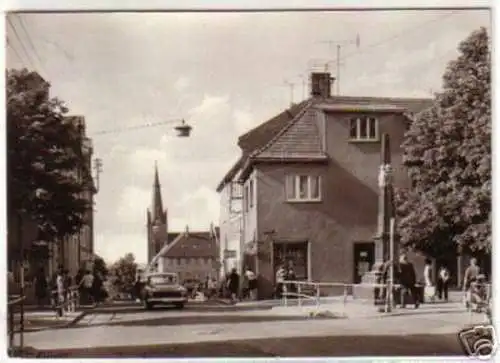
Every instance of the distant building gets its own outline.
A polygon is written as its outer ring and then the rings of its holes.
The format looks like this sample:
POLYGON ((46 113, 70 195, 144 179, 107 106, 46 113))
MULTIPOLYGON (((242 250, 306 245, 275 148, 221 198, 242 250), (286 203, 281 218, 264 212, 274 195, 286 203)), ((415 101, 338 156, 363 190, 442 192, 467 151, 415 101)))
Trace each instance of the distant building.
POLYGON ((219 231, 217 227, 211 229, 211 231, 197 232, 190 232, 186 226, 186 231, 179 234, 171 243, 165 244, 156 256, 154 256, 150 263, 150 271, 165 272, 174 272, 178 274, 181 282, 187 279, 194 279, 202 281, 209 277, 217 278, 219 269, 218 248, 218 235, 219 231))
POLYGON ((49 244, 49 261, 48 270, 52 275, 60 265, 64 266, 69 272, 71 276, 75 276, 79 268, 91 269, 93 265, 94 255, 94 196, 97 192, 92 176, 92 164, 93 148, 91 140, 86 136, 86 128, 84 116, 70 116, 69 119, 77 125, 84 138, 84 142, 82 146, 82 151, 85 158, 85 164, 77 173, 79 180, 86 187, 82 195, 88 202, 91 207, 87 210, 86 223, 79 232, 66 238, 60 246, 49 244))
POLYGON ((147 209, 147 221, 146 225, 147 231, 147 253, 148 263, 157 254, 164 245, 170 243, 177 237, 179 233, 168 233, 168 210, 163 205, 161 186, 159 178, 157 163, 155 163, 151 209, 147 209))
POLYGON ((276 269, 283 264, 293 266, 298 279, 304 280, 357 283, 381 256, 381 244, 373 238, 377 232, 378 208, 378 171, 380 163, 381 135, 386 132, 390 135, 395 185, 406 186, 408 182, 402 163, 401 141, 413 114, 421 111, 431 104, 431 99, 386 98, 337 96, 331 95, 332 78, 329 73, 311 73, 311 94, 310 98, 286 110, 243 135, 237 140, 242 152, 241 157, 225 176, 217 189, 221 194, 221 225, 221 250, 238 245, 235 241, 240 240, 237 252, 238 266, 247 265, 258 274, 258 289, 260 298, 267 298, 273 295, 276 269), (231 194, 235 183, 241 184, 242 190, 242 212, 234 215, 241 225, 239 239, 230 222, 231 194))

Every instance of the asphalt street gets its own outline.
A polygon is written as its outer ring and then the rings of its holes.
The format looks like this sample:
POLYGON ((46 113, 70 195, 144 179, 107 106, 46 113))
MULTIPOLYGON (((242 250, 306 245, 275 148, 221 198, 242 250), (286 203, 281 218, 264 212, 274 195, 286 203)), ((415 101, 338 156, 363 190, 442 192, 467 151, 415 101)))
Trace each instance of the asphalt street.
POLYGON ((333 336, 242 340, 218 342, 207 342, 184 344, 169 344, 138 346, 127 346, 75 349, 67 349, 31 350, 26 357, 53 358, 132 358, 191 357, 323 357, 372 356, 463 356, 456 334, 448 334, 446 335, 419 335, 397 336, 333 336))
POLYGON ((405 356, 462 355, 457 334, 464 324, 471 323, 471 316, 463 311, 429 308, 425 311, 415 310, 402 311, 402 315, 387 316, 382 315, 360 316, 356 318, 335 317, 313 318, 297 313, 297 309, 289 308, 287 313, 271 310, 230 310, 202 311, 197 308, 181 310, 161 308, 150 311, 135 311, 110 309, 90 314, 79 322, 78 326, 62 329, 25 333, 25 345, 32 348, 30 356, 82 358, 101 357, 234 357, 248 356, 253 357, 347 356, 392 355, 405 356))

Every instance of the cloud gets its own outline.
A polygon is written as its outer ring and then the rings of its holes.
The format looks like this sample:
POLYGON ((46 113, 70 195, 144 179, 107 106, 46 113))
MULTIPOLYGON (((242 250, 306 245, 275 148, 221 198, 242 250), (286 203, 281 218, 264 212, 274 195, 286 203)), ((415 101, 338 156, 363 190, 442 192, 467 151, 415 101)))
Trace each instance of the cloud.
POLYGON ((178 78, 174 84, 174 89, 179 92, 183 92, 184 91, 190 86, 190 82, 189 78, 182 76, 178 78))
POLYGON ((120 203, 117 209, 116 216, 123 226, 123 229, 134 229, 138 226, 144 226, 146 221, 146 209, 150 207, 152 198, 152 191, 144 188, 133 186, 126 186, 121 193, 120 203))

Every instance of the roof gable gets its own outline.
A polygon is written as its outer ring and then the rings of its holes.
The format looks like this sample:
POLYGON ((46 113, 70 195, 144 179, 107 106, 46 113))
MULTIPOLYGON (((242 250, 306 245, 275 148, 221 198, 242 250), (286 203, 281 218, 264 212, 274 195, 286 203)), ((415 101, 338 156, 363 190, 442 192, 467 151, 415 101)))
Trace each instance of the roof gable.
POLYGON ((310 107, 312 103, 308 103, 294 119, 290 122, 267 144, 251 156, 256 159, 274 159, 278 158, 287 159, 304 159, 311 158, 316 159, 327 158, 323 150, 319 127, 317 122, 315 110, 310 107))
POLYGON ((238 144, 242 150, 244 155, 248 156, 251 153, 264 146, 272 140, 290 121, 294 119, 296 115, 302 111, 305 106, 310 102, 307 100, 294 105, 265 122, 255 128, 240 136, 238 140, 238 144))

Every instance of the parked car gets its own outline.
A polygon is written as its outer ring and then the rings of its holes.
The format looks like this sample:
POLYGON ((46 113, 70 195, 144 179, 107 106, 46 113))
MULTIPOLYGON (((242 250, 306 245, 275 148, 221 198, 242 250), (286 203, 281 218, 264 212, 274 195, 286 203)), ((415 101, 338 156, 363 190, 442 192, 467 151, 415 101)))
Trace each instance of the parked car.
POLYGON ((146 275, 146 282, 144 287, 143 287, 141 296, 144 307, 148 310, 152 309, 154 305, 161 304, 170 304, 180 309, 182 309, 188 300, 187 289, 180 285, 178 281, 178 275, 175 273, 151 273, 146 275))

